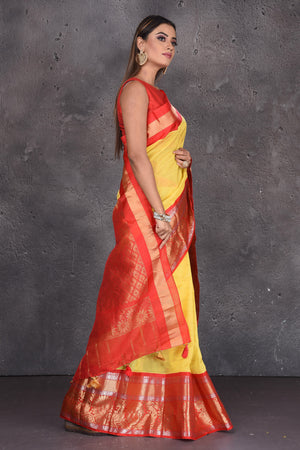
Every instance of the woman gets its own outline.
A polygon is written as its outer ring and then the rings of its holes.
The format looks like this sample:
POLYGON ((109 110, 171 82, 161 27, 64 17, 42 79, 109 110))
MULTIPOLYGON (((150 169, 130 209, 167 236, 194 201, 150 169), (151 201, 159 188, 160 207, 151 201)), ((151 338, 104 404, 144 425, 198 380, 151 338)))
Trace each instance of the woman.
POLYGON ((119 156, 123 146, 124 168, 113 216, 116 244, 108 258, 99 292, 95 321, 88 342, 86 352, 79 365, 64 400, 60 414, 67 430, 96 434, 106 433, 122 435, 194 439, 219 430, 230 430, 232 425, 208 375, 201 354, 197 335, 199 292, 195 245, 195 227, 192 192, 191 155, 183 146, 186 132, 186 120, 170 103, 164 91, 155 86, 156 79, 166 71, 174 56, 176 43, 176 28, 172 22, 160 16, 148 16, 138 26, 133 41, 127 71, 117 96, 115 111, 117 130, 116 155, 119 156))

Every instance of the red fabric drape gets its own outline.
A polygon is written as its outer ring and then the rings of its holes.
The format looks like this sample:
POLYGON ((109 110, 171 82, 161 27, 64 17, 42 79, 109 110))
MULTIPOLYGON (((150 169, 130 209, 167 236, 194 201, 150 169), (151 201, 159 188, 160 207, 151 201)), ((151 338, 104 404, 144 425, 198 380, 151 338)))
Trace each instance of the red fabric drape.
POLYGON ((172 274, 186 252, 190 251, 193 278, 195 289, 196 308, 199 313, 199 287, 195 249, 195 227, 190 170, 183 192, 172 206, 166 211, 172 216, 171 224, 173 229, 173 234, 163 249, 159 250, 160 239, 154 231, 155 223, 151 206, 133 175, 125 148, 124 155, 124 168, 120 188, 120 196, 114 209, 113 216, 116 244, 107 260, 97 302, 95 321, 87 346, 86 351, 78 367, 73 379, 85 378, 95 376, 104 371, 115 369, 147 354, 190 342, 189 330, 182 311, 179 295, 172 274))

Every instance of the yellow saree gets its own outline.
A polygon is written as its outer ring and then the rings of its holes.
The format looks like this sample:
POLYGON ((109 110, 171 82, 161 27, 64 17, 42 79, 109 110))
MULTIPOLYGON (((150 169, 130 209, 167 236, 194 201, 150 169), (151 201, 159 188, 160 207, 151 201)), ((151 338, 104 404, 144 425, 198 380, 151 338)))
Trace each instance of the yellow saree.
POLYGON ((86 352, 79 365, 64 400, 60 414, 62 418, 94 431, 129 436, 151 436, 187 439, 194 439, 219 430, 231 430, 232 424, 207 372, 199 346, 197 325, 199 311, 198 302, 199 288, 195 252, 195 230, 192 195, 191 169, 182 169, 177 165, 173 151, 183 146, 186 132, 186 121, 170 103, 164 92, 143 81, 133 77, 144 84, 149 98, 147 139, 147 154, 152 165, 158 190, 166 212, 171 216, 172 236, 162 250, 158 250, 159 239, 153 230, 154 225, 152 210, 135 179, 129 163, 121 109, 118 102, 119 121, 124 145, 124 168, 113 216, 117 244, 108 259, 98 297, 96 319, 89 340, 86 352))

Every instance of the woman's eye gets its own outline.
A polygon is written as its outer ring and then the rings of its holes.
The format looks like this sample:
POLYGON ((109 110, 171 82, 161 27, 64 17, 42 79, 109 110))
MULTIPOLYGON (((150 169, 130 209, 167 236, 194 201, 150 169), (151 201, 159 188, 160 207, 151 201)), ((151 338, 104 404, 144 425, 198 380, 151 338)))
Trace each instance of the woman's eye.
MULTIPOLYGON (((157 37, 159 41, 160 40, 164 42, 165 42, 166 39, 165 36, 159 36, 157 37)), ((174 47, 178 45, 176 41, 172 41, 172 44, 174 47)))

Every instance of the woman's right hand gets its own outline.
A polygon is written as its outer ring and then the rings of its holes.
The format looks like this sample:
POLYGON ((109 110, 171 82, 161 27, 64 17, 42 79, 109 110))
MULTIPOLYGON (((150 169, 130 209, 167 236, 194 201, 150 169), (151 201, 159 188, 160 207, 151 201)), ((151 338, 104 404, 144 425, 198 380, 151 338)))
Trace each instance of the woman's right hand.
POLYGON ((162 241, 159 247, 161 249, 165 245, 171 234, 172 230, 172 228, 169 222, 164 221, 157 219, 156 218, 156 222, 155 231, 159 237, 162 241))

